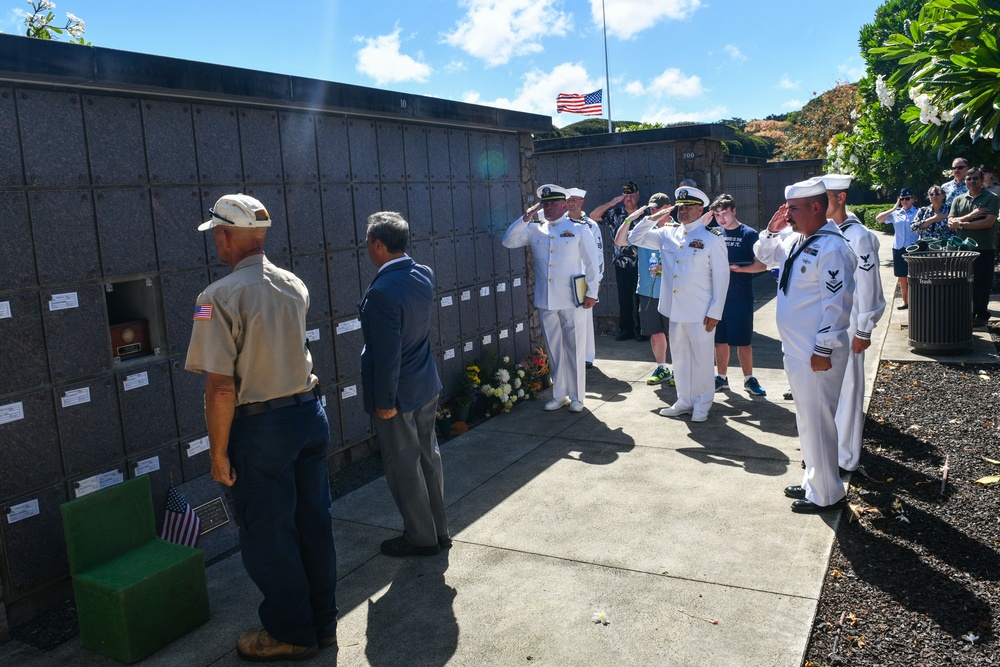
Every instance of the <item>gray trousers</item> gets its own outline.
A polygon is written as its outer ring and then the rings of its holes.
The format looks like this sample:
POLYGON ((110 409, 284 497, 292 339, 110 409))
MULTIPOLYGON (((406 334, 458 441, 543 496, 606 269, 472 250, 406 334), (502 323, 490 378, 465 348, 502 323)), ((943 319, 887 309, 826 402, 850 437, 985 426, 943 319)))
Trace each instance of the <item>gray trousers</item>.
POLYGON ((443 496, 443 468, 435 430, 436 411, 439 397, 435 397, 422 407, 407 413, 399 412, 391 419, 386 420, 374 415, 374 423, 388 486, 402 517, 407 539, 416 546, 430 546, 438 543, 438 537, 449 536, 443 496))

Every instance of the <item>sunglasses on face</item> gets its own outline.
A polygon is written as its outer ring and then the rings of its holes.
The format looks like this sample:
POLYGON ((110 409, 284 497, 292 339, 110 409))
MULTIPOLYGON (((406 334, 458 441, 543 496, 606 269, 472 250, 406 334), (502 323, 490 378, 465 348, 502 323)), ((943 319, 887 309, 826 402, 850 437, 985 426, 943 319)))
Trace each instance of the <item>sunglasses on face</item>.
POLYGON ((900 200, 903 201, 908 201, 913 199, 913 197, 911 196, 903 196, 905 197, 900 197, 900 200))
POLYGON ((968 165, 956 165, 958 166, 953 166, 952 169, 954 171, 964 170, 968 169, 968 165))

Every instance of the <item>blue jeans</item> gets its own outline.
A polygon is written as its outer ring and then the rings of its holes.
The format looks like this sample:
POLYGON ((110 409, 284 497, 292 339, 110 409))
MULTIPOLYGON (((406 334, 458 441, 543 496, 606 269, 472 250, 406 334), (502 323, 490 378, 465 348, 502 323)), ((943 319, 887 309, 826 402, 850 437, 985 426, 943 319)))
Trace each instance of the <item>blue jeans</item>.
POLYGON ((233 420, 228 453, 237 477, 232 490, 243 561, 250 578, 265 596, 258 613, 264 629, 277 640, 301 646, 315 646, 319 639, 334 635, 338 613, 335 598, 337 576, 336 557, 332 527, 332 504, 326 455, 329 444, 329 428, 324 409, 318 400, 233 420))

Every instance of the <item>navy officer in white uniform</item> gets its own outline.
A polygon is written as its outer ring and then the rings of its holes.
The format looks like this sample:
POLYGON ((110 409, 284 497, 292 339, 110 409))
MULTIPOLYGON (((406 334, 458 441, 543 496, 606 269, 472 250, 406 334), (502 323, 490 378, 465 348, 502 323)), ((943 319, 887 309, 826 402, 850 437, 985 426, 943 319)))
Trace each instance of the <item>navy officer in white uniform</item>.
POLYGON ((547 184, 537 188, 536 195, 540 199, 509 227, 501 241, 506 248, 530 247, 534 261, 534 306, 538 311, 548 355, 553 384, 553 398, 544 405, 545 411, 554 411, 568 405, 571 412, 580 412, 584 409, 585 385, 586 312, 596 304, 601 277, 601 261, 593 235, 587 228, 572 221, 567 215, 567 190, 554 184, 547 184), (587 287, 585 299, 579 307, 576 303, 573 277, 583 274, 587 287))
POLYGON ((701 215, 710 202, 706 194, 694 187, 680 187, 675 192, 675 204, 645 218, 628 233, 629 244, 660 251, 662 270, 658 311, 669 319, 669 338, 672 351, 677 399, 673 405, 659 410, 661 416, 676 417, 690 413, 692 422, 706 422, 714 397, 715 348, 714 330, 722 316, 730 277, 728 251, 721 231, 705 227, 709 214, 701 215), (662 227, 654 227, 659 219, 675 211, 679 224, 668 223, 662 227))
POLYGON ((835 224, 826 217, 828 201, 823 180, 816 178, 785 187, 786 204, 779 207, 755 246, 755 254, 764 264, 780 266, 777 299, 777 325, 782 344, 785 370, 794 396, 797 425, 805 467, 802 484, 785 488, 785 495, 796 499, 790 508, 795 512, 813 513, 846 507, 846 492, 837 470, 837 432, 835 417, 850 349, 849 332, 857 257, 835 224), (789 225, 794 233, 781 234, 789 225))
POLYGON ((879 241, 876 235, 859 221, 857 217, 846 209, 847 192, 852 180, 852 175, 829 174, 821 177, 828 194, 827 218, 836 224, 858 258, 858 264, 855 274, 855 290, 850 322, 851 351, 849 355, 840 402, 835 419, 838 431, 838 464, 842 475, 855 471, 859 465, 862 446, 862 434, 865 415, 863 408, 865 381, 864 371, 865 351, 871 344, 871 334, 884 313, 886 303, 879 268, 879 241))
MULTIPOLYGON (((599 225, 583 212, 586 194, 586 190, 578 188, 566 188, 568 209, 567 214, 572 221, 587 228, 594 237, 600 260, 599 269, 602 276, 604 272, 603 259, 603 243, 602 232, 599 225)), ((596 357, 596 349, 594 319, 594 309, 589 307, 586 311, 587 322, 586 327, 586 344, 585 359, 587 368, 591 368, 596 357)))

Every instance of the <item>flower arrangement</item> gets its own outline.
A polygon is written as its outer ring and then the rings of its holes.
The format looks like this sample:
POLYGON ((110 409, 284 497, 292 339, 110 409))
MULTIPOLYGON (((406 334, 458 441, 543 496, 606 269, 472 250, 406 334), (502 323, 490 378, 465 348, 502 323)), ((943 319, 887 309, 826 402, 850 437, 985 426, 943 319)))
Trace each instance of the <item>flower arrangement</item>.
POLYGON ((550 384, 549 376, 550 370, 547 355, 541 348, 537 348, 518 366, 524 370, 524 375, 526 390, 531 393, 532 397, 547 388, 550 384))
POLYGON ((494 415, 508 412, 519 402, 535 398, 536 394, 548 386, 543 380, 548 374, 548 356, 538 348, 524 361, 516 363, 508 356, 493 357, 467 365, 452 402, 453 408, 452 433, 456 427, 467 426, 466 422, 488 418, 494 415))

